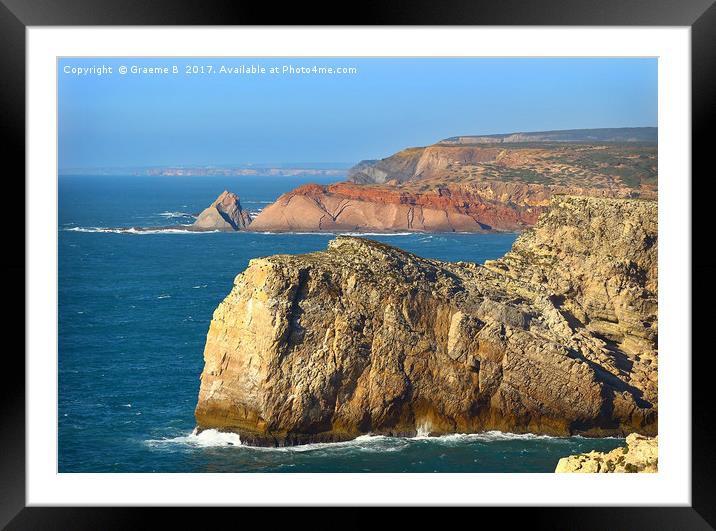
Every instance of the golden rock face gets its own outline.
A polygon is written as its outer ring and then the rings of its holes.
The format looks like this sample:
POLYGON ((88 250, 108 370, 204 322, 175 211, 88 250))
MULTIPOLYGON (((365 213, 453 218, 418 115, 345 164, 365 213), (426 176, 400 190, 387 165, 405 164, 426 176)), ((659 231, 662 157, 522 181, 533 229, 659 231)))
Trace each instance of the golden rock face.
POLYGON ((462 433, 493 429, 561 435, 580 433, 591 435, 639 433, 655 435, 657 416, 657 268, 657 203, 648 201, 556 196, 536 227, 521 235, 505 258, 482 265, 427 260, 398 249, 363 238, 340 237, 330 242, 326 251, 297 256, 281 255, 252 260, 215 312, 207 337, 196 415, 198 430, 213 428, 239 433, 244 442, 262 445, 282 445, 345 440, 367 433, 395 435, 462 433))
POLYGON ((554 472, 561 473, 658 473, 658 437, 646 437, 636 434, 630 434, 626 439, 626 446, 618 448, 608 453, 603 453, 594 451, 587 453, 561 458, 554 472))

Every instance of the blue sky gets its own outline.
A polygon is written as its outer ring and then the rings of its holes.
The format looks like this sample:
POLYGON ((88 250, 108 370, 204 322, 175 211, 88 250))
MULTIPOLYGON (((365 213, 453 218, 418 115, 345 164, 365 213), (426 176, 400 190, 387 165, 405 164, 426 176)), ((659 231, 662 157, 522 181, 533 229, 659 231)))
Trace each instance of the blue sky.
POLYGON ((58 77, 59 168, 117 167, 164 165, 206 165, 295 162, 356 162, 362 159, 385 157, 405 147, 426 145, 450 136, 580 128, 657 126, 657 59, 378 59, 374 58, 294 59, 60 59, 58 77), (269 74, 269 67, 298 66, 356 67, 357 74, 269 74), (179 67, 178 74, 159 75, 119 74, 120 65, 179 67), (267 74, 218 74, 221 66, 259 65, 267 68, 267 74), (101 75, 64 73, 66 69, 102 66, 112 67, 112 74, 101 75), (213 65, 215 73, 186 75, 186 65, 213 65))

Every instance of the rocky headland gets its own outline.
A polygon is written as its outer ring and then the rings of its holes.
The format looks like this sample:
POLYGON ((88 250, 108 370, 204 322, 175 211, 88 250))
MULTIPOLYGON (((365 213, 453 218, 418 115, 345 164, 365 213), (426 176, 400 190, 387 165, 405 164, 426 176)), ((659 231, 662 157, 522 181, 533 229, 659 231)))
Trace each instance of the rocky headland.
POLYGON ((561 435, 580 434, 592 436, 657 433, 657 204, 652 200, 554 196, 535 227, 522 234, 504 258, 481 265, 430 260, 364 238, 340 237, 330 242, 326 251, 294 256, 282 254, 250 261, 248 268, 236 277, 233 289, 215 311, 206 340, 200 390, 195 413, 198 431, 213 428, 238 433, 245 443, 270 446, 346 440, 366 433, 394 435, 465 433, 493 430, 561 435))
POLYGON ((321 232, 462 232, 521 231, 533 225, 541 213, 547 209, 552 195, 563 194, 602 197, 634 197, 631 189, 617 189, 609 190, 562 186, 547 186, 515 182, 488 181, 466 185, 461 184, 439 185, 420 191, 409 187, 385 185, 362 185, 348 182, 329 185, 304 185, 279 197, 277 201, 262 210, 253 221, 250 230, 269 232, 290 232, 294 231, 321 232))
POLYGON ((455 187, 442 187, 422 193, 418 193, 387 187, 357 185, 353 183, 339 183, 331 185, 305 185, 281 196, 277 201, 261 211, 252 224, 251 230, 273 232, 297 231, 326 232, 385 232, 408 231, 435 232, 482 232, 492 230, 515 231, 533 225, 541 211, 539 193, 531 194, 529 190, 511 190, 516 195, 521 193, 526 199, 518 204, 509 204, 500 200, 498 188, 506 189, 510 185, 470 189, 455 187))
POLYGON ((501 135, 452 137, 427 147, 408 148, 384 159, 362 161, 348 172, 348 182, 325 186, 305 185, 283 195, 257 216, 251 230, 275 232, 297 231, 358 232, 386 232, 405 231, 452 232, 517 231, 533 225, 549 203, 551 197, 558 194, 600 197, 656 199, 657 189, 656 128, 616 129, 563 131, 501 135))
POLYGON ((594 451, 562 458, 558 462, 555 472, 561 473, 658 473, 658 437, 647 437, 636 434, 630 434, 626 439, 626 446, 618 448, 610 452, 604 453, 594 451))
POLYGON ((241 206, 238 195, 225 191, 189 225, 122 229, 133 232, 164 230, 202 231, 309 232, 464 232, 521 231, 532 226, 548 206, 552 195, 567 195, 594 197, 657 199, 657 156, 655 128, 626 128, 452 137, 427 147, 409 148, 383 159, 363 161, 349 170, 348 181, 328 185, 306 184, 282 195, 253 218, 241 206))

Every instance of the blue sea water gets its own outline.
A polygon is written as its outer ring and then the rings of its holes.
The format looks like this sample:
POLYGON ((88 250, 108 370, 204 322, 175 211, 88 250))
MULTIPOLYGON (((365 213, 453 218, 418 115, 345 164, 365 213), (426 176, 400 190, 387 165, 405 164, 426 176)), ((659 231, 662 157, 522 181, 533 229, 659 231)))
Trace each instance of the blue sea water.
MULTIPOLYGON (((116 227, 186 225, 225 188, 238 194, 245 209, 256 213, 284 192, 306 182, 330 182, 326 178, 270 177, 168 177, 62 176, 59 180, 59 324, 58 471, 63 472, 552 472, 560 456, 596 449, 605 452, 623 444, 621 439, 556 438, 496 433, 439 437, 394 438, 364 436, 354 441, 279 449, 253 448, 241 445, 237 436, 209 431, 195 436, 193 414, 203 362, 203 346, 213 310, 230 291, 234 277, 246 267, 250 258, 278 253, 302 253, 324 249, 333 235, 311 234, 197 233, 165 232, 135 234, 106 231, 116 227)), ((426 257, 481 262, 502 256, 515 240, 515 234, 406 234, 369 236, 426 257)))

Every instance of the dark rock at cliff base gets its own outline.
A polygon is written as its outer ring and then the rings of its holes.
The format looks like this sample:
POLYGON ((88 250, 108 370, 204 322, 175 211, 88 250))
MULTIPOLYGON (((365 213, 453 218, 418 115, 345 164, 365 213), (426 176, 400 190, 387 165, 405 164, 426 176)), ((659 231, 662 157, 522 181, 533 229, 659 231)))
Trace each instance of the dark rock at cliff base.
POLYGON ((199 214, 195 222, 190 226, 191 230, 199 230, 212 231, 216 230, 227 231, 235 231, 247 229, 251 222, 251 218, 248 212, 243 210, 238 196, 232 192, 224 191, 213 203, 199 214))
POLYGON ((653 201, 555 196, 535 227, 521 235, 505 258, 482 265, 428 260, 393 247, 362 238, 340 237, 330 242, 326 251, 294 256, 280 255, 252 260, 213 315, 204 352, 205 363, 195 415, 199 431, 211 428, 239 433, 244 442, 261 445, 285 445, 350 439, 365 433, 396 435, 466 433, 493 430, 550 434, 623 435, 633 432, 654 436, 657 426, 657 205, 653 201))

